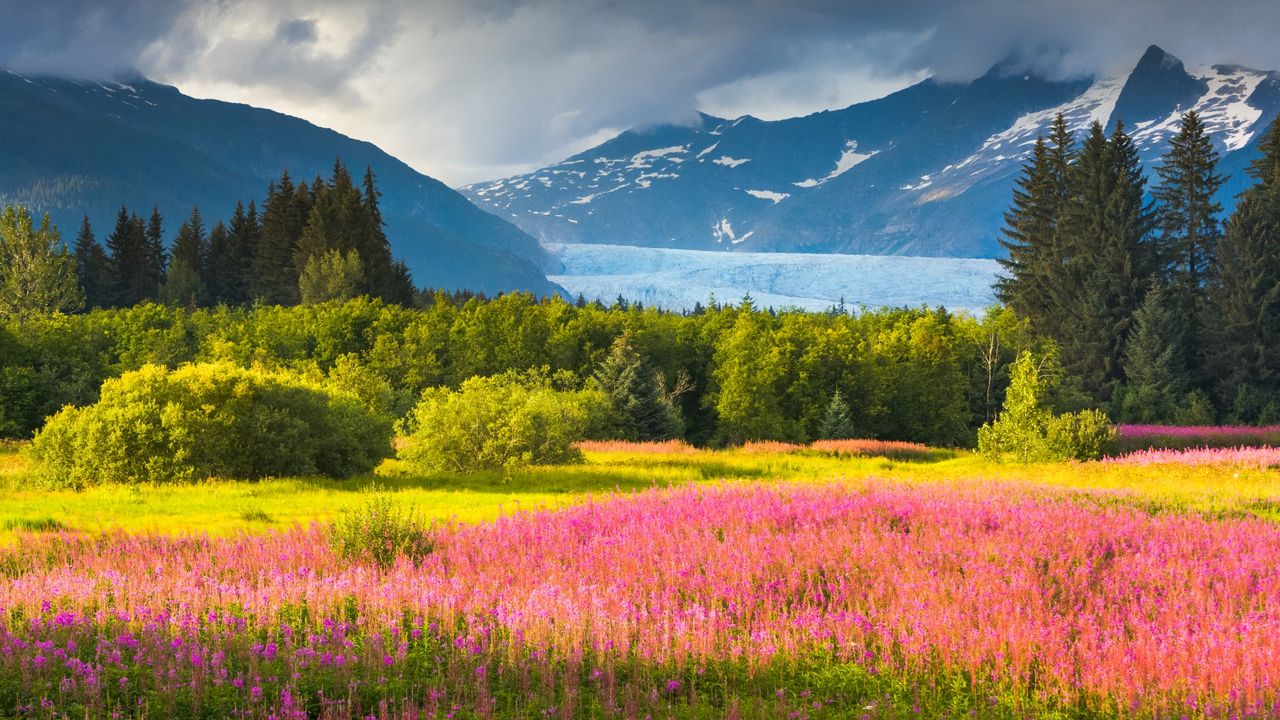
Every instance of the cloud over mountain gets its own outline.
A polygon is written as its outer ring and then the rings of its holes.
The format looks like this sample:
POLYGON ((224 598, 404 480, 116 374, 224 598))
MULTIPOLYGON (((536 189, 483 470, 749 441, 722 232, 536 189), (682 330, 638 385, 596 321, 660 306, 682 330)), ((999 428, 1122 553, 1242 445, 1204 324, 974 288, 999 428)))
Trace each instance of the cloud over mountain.
POLYGON ((968 79, 1008 56, 1044 74, 1071 77, 1131 64, 1148 42, 1158 42, 1192 62, 1229 60, 1259 67, 1280 67, 1272 29, 1280 24, 1280 5, 1266 0, 1223 0, 1209 12, 1199 0, 1143 0, 1118 4, 1101 0, 1004 0, 889 2, 822 0, 725 0, 619 3, 606 0, 319 0, 218 0, 212 3, 189 0, 49 0, 39 3, 1 0, 0 63, 22 71, 90 76, 138 70, 198 94, 274 107, 357 136, 368 137, 423 170, 457 183, 513 173, 586 148, 619 128, 692 119, 698 109, 729 116, 747 112, 773 118, 870 99, 930 74, 946 79, 968 79))

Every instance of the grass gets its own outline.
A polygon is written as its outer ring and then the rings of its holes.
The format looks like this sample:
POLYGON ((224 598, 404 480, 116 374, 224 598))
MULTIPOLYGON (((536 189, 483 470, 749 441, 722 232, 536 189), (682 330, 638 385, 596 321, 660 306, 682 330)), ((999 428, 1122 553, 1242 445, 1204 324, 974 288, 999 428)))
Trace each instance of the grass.
POLYGON ((608 493, 727 480, 770 482, 816 482, 837 479, 855 483, 871 477, 923 483, 947 483, 996 480, 1014 484, 1056 487, 1085 494, 1087 502, 1128 504, 1157 512, 1196 512, 1225 517, 1251 516, 1280 521, 1280 470, 1215 466, 1192 467, 1160 465, 1118 467, 1095 463, 1060 463, 1023 466, 993 464, 970 452, 947 453, 924 459, 893 460, 881 457, 842 457, 807 451, 766 453, 738 450, 671 453, 623 449, 589 450, 583 465, 524 468, 506 473, 424 476, 404 473, 393 459, 384 463, 375 474, 344 481, 315 478, 283 478, 256 482, 212 481, 195 484, 152 486, 103 485, 82 491, 40 489, 29 484, 30 462, 24 445, 11 443, 0 446, 0 543, 10 542, 19 531, 35 532, 67 529, 92 532, 115 529, 175 533, 197 530, 222 535, 330 521, 343 511, 362 506, 372 492, 388 492, 429 519, 481 522, 519 510, 557 506, 608 493))

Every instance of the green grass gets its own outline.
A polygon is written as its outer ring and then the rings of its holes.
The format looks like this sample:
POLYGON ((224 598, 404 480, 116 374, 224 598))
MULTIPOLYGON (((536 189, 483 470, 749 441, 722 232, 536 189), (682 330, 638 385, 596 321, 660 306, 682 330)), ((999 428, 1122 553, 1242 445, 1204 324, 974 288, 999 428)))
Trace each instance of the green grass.
POLYGON ((341 481, 319 478, 286 478, 253 482, 216 480, 193 484, 136 486, 102 485, 81 491, 41 489, 30 482, 31 463, 24 444, 0 444, 0 543, 12 541, 16 533, 67 530, 94 532, 112 530, 228 534, 328 521, 345 510, 364 505, 372 492, 387 492, 428 519, 480 522, 515 511, 562 505, 612 493, 718 481, 786 482, 859 481, 874 477, 909 482, 1001 482, 1065 488, 1086 493, 1092 502, 1127 504, 1155 512, 1199 512, 1223 516, 1252 516, 1280 520, 1280 471, 1214 467, 1108 466, 1092 463, 1060 463, 1024 466, 991 464, 973 453, 959 452, 944 460, 898 461, 881 458, 840 458, 814 453, 754 453, 739 451, 704 451, 680 454, 591 452, 583 465, 534 467, 508 472, 426 476, 402 472, 396 461, 388 460, 372 475, 341 481))

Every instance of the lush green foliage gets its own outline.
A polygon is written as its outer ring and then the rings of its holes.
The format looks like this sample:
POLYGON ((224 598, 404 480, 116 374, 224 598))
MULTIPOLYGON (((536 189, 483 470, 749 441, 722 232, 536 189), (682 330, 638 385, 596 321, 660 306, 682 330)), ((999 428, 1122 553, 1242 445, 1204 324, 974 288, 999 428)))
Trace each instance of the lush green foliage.
POLYGON ((23 208, 7 207, 0 213, 0 315, 79 310, 85 301, 78 284, 74 260, 61 240, 57 230, 51 226, 46 215, 37 227, 29 211, 23 208))
POLYGON ((350 250, 345 253, 335 250, 328 250, 312 256, 301 270, 298 283, 300 302, 310 304, 337 300, 344 301, 359 296, 364 270, 359 254, 354 250, 350 250))
POLYGON ((1003 411, 994 422, 983 426, 978 433, 979 451, 995 459, 1011 458, 1023 463, 1072 459, 1085 460, 1100 458, 1114 438, 1114 430, 1105 414, 1096 410, 1087 410, 1055 416, 1048 404, 1048 398, 1060 376, 1056 358, 1051 355, 1037 359, 1029 352, 1023 352, 1014 365, 1003 411))
POLYGON ((407 438, 398 455, 410 469, 425 472, 467 472, 479 470, 514 468, 532 464, 561 464, 581 461, 581 452, 572 444, 587 437, 606 423, 609 410, 608 399, 599 389, 561 390, 542 375, 506 373, 497 376, 469 378, 458 390, 435 388, 428 390, 405 422, 407 438))
POLYGON ((832 394, 838 389, 848 406, 853 436, 948 445, 972 443, 974 431, 1002 401, 1010 364, 1018 350, 1035 347, 1025 323, 1000 310, 981 320, 937 310, 881 310, 855 316, 793 312, 774 313, 745 306, 713 307, 698 315, 664 314, 651 309, 572 305, 559 299, 538 300, 518 293, 491 300, 455 298, 441 294, 420 310, 367 299, 309 306, 194 309, 149 304, 121 310, 97 310, 81 315, 41 315, 0 321, 0 435, 28 437, 62 405, 93 403, 104 380, 147 365, 226 361, 242 367, 261 366, 328 380, 357 394, 384 415, 402 418, 429 387, 456 387, 470 377, 541 368, 570 373, 582 384, 603 366, 616 339, 626 333, 644 363, 669 381, 666 393, 687 388, 676 400, 688 440, 700 445, 722 439, 766 439, 805 441, 816 437, 832 394))
POLYGON ((104 383, 99 401, 86 407, 66 407, 50 419, 34 440, 33 450, 41 465, 40 477, 49 485, 80 487, 107 482, 134 483, 188 481, 212 477, 255 478, 271 476, 320 474, 337 478, 368 472, 390 452, 390 424, 369 412, 356 398, 302 380, 291 374, 240 368, 229 363, 183 365, 173 371, 152 364, 104 383))

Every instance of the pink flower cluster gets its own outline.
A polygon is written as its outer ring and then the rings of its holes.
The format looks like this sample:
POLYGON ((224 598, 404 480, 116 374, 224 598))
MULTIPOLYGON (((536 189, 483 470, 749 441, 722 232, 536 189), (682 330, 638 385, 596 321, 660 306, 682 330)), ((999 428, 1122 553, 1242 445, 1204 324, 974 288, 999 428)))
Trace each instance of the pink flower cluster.
POLYGON ((1117 425, 1117 446, 1123 451, 1147 449, 1181 449, 1203 447, 1280 446, 1280 426, 1175 426, 1153 425, 1117 425))
POLYGON ((350 686, 383 681, 399 669, 445 663, 446 651, 474 659, 457 682, 485 689, 496 675, 527 676, 541 660, 608 668, 625 661, 653 668, 657 694, 684 692, 680 679, 714 662, 756 673, 817 657, 905 678, 962 673, 994 690, 1054 703, 1097 697, 1150 718, 1193 708, 1196 717, 1264 718, 1280 711, 1280 525, 1254 520, 1218 520, 1076 504, 1063 493, 978 484, 951 487, 725 486, 653 491, 559 510, 511 515, 490 524, 441 528, 434 553, 418 567, 404 559, 386 572, 335 557, 321 528, 225 539, 119 535, 105 539, 33 535, 0 556, 0 675, 63 682, 67 695, 99 693, 114 661, 134 678, 224 688, 239 681, 244 705, 253 706, 252 688, 274 679, 295 693, 288 679, 318 667, 350 686), (443 644, 412 662, 423 631, 443 644))

